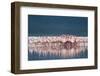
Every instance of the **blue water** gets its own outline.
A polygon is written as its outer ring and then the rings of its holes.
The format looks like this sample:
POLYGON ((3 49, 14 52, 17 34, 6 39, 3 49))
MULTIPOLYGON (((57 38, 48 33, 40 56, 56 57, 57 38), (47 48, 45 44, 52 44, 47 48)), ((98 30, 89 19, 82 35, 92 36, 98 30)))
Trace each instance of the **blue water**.
POLYGON ((80 36, 88 36, 88 17, 79 17, 65 16, 49 16, 35 15, 28 15, 28 36, 42 36, 55 35, 53 36, 57 35, 68 34, 80 36))

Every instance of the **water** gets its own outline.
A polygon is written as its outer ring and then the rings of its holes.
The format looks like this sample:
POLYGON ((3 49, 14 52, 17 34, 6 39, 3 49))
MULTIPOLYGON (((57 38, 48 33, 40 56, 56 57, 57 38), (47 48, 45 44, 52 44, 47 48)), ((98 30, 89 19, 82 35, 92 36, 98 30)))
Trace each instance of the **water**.
POLYGON ((88 17, 81 17, 67 16, 49 16, 35 15, 29 15, 28 18, 28 36, 47 36, 54 35, 54 36, 58 35, 67 34, 81 36, 86 36, 88 35, 87 31, 88 33, 88 17))
POLYGON ((38 53, 37 52, 29 53, 28 54, 29 58, 28 56, 28 60, 47 60, 60 59, 74 59, 83 58, 87 58, 88 57, 87 53, 88 55, 87 50, 83 51, 85 52, 80 52, 79 55, 74 55, 73 57, 69 56, 68 57, 64 57, 57 55, 59 56, 55 55, 52 55, 48 53, 48 54, 44 56, 44 54, 41 54, 41 55, 38 53))
POLYGON ((28 60, 46 60, 61 59, 73 59, 84 58, 88 58, 88 53, 87 46, 79 46, 70 48, 62 47, 64 46, 59 46, 58 43, 55 47, 52 43, 52 46, 47 46, 41 45, 33 47, 29 47, 28 56, 28 60))

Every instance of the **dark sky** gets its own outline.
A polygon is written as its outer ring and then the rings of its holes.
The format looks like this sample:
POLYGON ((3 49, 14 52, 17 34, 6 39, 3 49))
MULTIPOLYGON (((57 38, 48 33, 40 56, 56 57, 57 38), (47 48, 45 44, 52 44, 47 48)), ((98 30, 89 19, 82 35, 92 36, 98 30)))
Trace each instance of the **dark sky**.
POLYGON ((78 17, 64 16, 50 16, 36 15, 28 15, 28 35, 31 36, 36 36, 51 35, 57 35, 68 34, 82 36, 86 36, 88 35, 87 31, 88 33, 88 18, 86 17, 78 17))

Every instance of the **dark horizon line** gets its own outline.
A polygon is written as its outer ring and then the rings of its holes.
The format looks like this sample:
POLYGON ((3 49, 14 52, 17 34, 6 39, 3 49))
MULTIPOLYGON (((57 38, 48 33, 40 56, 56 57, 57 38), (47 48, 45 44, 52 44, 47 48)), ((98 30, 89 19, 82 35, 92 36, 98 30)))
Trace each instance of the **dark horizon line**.
POLYGON ((69 34, 55 34, 57 35, 52 34, 46 35, 48 34, 43 34, 41 35, 37 34, 31 35, 33 34, 28 34, 28 36, 60 36, 64 35, 68 35, 72 36, 70 35, 75 36, 89 36, 87 35, 81 35, 69 34))

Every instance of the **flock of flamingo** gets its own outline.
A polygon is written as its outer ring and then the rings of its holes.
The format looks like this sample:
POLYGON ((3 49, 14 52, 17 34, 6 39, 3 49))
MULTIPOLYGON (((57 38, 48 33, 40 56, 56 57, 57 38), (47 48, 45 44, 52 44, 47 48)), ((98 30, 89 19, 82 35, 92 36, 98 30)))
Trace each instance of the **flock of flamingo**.
POLYGON ((88 38, 86 37, 77 36, 71 35, 60 35, 58 36, 30 36, 28 39, 28 48, 30 53, 36 52, 36 54, 37 52, 40 56, 41 54, 45 56, 49 54, 50 55, 54 55, 57 56, 55 55, 64 57, 71 56, 72 57, 79 54, 81 52, 83 52, 87 50, 88 46, 88 38))

